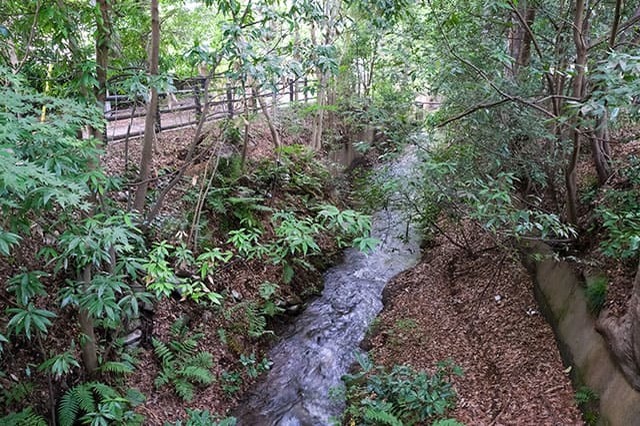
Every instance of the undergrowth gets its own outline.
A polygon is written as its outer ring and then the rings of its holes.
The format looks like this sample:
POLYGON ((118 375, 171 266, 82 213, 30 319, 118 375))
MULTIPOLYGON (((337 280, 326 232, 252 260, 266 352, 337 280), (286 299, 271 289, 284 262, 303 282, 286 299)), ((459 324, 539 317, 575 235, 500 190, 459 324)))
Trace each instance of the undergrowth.
POLYGON ((214 378, 210 370, 213 365, 213 357, 211 353, 197 350, 197 342, 204 335, 199 333, 193 334, 189 332, 184 319, 178 319, 171 327, 171 334, 174 338, 168 342, 163 342, 156 338, 152 339, 155 354, 160 363, 160 372, 154 382, 157 388, 167 385, 171 385, 179 397, 186 401, 191 401, 194 396, 194 392, 197 385, 209 385, 213 383, 214 378))
POLYGON ((455 406, 456 395, 451 383, 451 377, 462 375, 461 369, 450 362, 439 363, 435 371, 430 375, 423 371, 418 371, 407 365, 394 365, 390 371, 385 367, 377 365, 366 355, 356 355, 360 371, 342 377, 346 387, 344 396, 347 406, 343 416, 346 424, 373 425, 408 426, 428 421, 432 422, 443 419, 446 413, 455 406))

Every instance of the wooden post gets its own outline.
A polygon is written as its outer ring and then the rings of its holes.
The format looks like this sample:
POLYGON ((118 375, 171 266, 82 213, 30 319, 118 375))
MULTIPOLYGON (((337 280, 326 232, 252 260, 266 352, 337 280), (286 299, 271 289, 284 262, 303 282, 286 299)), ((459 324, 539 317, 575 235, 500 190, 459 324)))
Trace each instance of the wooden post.
POLYGON ((292 104, 295 100, 295 88, 294 81, 293 79, 289 79, 289 99, 292 104))
POLYGON ((228 116, 230 119, 233 118, 234 114, 233 93, 232 87, 231 84, 227 83, 226 95, 227 97, 227 104, 228 116))
POLYGON ((200 85, 201 81, 200 79, 196 79, 194 83, 195 83, 193 87, 194 99, 195 108, 196 112, 196 119, 198 120, 201 118, 202 114, 202 107, 200 99, 200 85))

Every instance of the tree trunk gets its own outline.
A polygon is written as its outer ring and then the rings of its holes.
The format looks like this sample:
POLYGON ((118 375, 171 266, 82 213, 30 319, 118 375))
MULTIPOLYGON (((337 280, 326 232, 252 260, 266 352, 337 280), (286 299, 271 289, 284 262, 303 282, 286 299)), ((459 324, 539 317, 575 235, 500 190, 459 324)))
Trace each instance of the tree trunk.
MULTIPOLYGON (((143 214, 144 209, 153 154, 153 144, 155 136, 155 117, 158 104, 158 92, 156 87, 151 86, 151 96, 147 106, 144 135, 142 154, 139 168, 138 185, 136 192, 133 209, 143 214)), ((151 48, 149 60, 149 73, 152 78, 158 75, 160 31, 158 4, 158 0, 151 0, 151 48)))
POLYGON ((281 140, 278 132, 276 128, 270 115, 268 106, 264 100, 263 96, 260 96, 260 92, 254 87, 254 92, 258 94, 257 96, 257 100, 267 122, 275 149, 280 148, 281 144, 281 140))
MULTIPOLYGON (((100 19, 97 20, 97 27, 95 44, 96 58, 96 76, 98 84, 95 90, 96 101, 103 112, 107 93, 107 76, 108 64, 111 36, 111 9, 110 0, 97 0, 100 12, 100 19)), ((100 129, 94 129, 94 137, 106 143, 106 133, 104 128, 100 129)))
MULTIPOLYGON (((86 371, 90 376, 94 374, 98 367, 97 348, 96 340, 93 321, 88 311, 84 308, 80 308, 79 315, 79 321, 80 327, 83 337, 81 347, 82 358, 86 371)), ((91 283, 91 266, 89 265, 84 267, 80 280, 86 287, 91 283)))
MULTIPOLYGON (((98 84, 94 91, 96 101, 103 111, 106 98, 107 72, 111 34, 110 7, 109 0, 97 0, 100 13, 100 18, 96 20, 96 35, 95 44, 96 66, 96 77, 98 84)), ((93 320, 86 309, 80 308, 78 318, 80 327, 83 337, 81 347, 82 359, 86 371, 90 376, 94 374, 98 367, 97 345, 93 320)), ((85 287, 90 284, 92 277, 91 265, 85 265, 79 279, 85 287)), ((105 129, 94 128, 89 131, 100 141, 105 142, 105 129)), ((111 260, 108 267, 112 269, 115 262, 115 250, 110 249, 111 260)), ((91 195, 91 204, 97 206, 99 201, 96 193, 91 195)), ((91 163, 90 168, 95 168, 96 164, 91 163)), ((89 214, 94 215, 93 209, 89 214)))
MULTIPOLYGON (((598 118, 595 133, 591 139, 591 145, 592 157, 598 177, 599 184, 604 186, 611 174, 611 162, 609 145, 608 110, 605 104, 605 111, 602 116, 598 118)), ((616 39, 619 26, 623 0, 616 0, 613 21, 608 43, 608 47, 609 51, 614 51, 615 47, 616 39)))
POLYGON ((316 105, 317 109, 313 121, 312 130, 311 145, 314 150, 319 151, 322 147, 322 139, 324 119, 325 95, 326 88, 325 87, 325 78, 323 74, 319 72, 318 76, 319 80, 319 85, 317 95, 317 100, 316 105))
MULTIPOLYGON (((585 0, 577 0, 574 13, 573 30, 573 37, 576 50, 575 68, 576 74, 574 78, 572 90, 572 96, 576 99, 582 99, 584 95, 585 71, 587 60, 587 48, 584 37, 584 33, 588 25, 588 21, 585 15, 585 0)), ((570 159, 565 173, 565 177, 567 193, 567 210, 568 220, 571 224, 576 225, 578 221, 578 199, 576 177, 576 169, 578 162, 581 148, 582 138, 582 132, 580 126, 580 116, 579 112, 573 120, 570 134, 573 142, 573 147, 570 159)))
MULTIPOLYGON (((522 41, 517 61, 519 67, 528 67, 530 63, 531 57, 531 51, 532 37, 531 33, 524 28, 521 29, 522 37, 522 41)), ((531 6, 527 6, 524 15, 526 24, 528 28, 532 28, 535 20, 536 12, 536 8, 531 6)))

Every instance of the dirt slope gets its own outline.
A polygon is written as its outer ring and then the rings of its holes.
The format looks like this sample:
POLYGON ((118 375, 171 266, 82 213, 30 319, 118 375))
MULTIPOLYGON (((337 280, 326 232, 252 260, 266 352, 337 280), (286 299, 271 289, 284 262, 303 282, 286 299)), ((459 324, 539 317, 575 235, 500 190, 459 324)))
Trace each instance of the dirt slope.
POLYGON ((557 350, 551 328, 539 313, 532 292, 532 282, 519 262, 503 255, 498 249, 478 248, 491 246, 489 242, 475 242, 477 256, 470 257, 445 239, 438 239, 434 247, 426 250, 424 258, 414 269, 397 277, 387 288, 386 306, 375 334, 369 342, 375 360, 386 365, 405 363, 427 370, 437 362, 449 358, 464 369, 464 376, 454 381, 458 394, 458 405, 452 416, 468 425, 579 425, 584 423, 574 401, 574 392, 557 350))

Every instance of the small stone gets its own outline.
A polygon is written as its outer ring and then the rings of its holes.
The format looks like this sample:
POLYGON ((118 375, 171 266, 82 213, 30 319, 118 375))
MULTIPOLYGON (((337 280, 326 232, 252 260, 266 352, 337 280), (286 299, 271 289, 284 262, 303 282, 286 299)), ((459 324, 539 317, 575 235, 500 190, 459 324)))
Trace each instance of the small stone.
POLYGON ((139 343, 142 336, 142 330, 138 329, 132 332, 125 337, 123 344, 128 347, 136 347, 139 343))
POLYGON ((238 301, 242 300, 242 296, 238 291, 234 290, 232 290, 231 293, 232 297, 237 301, 238 301))
POLYGON ((286 308, 287 313, 294 315, 299 313, 301 309, 301 305, 291 305, 286 308))
POLYGON ((501 303, 502 297, 500 295, 496 295, 495 297, 494 295, 494 300, 499 303, 500 301, 501 303))

